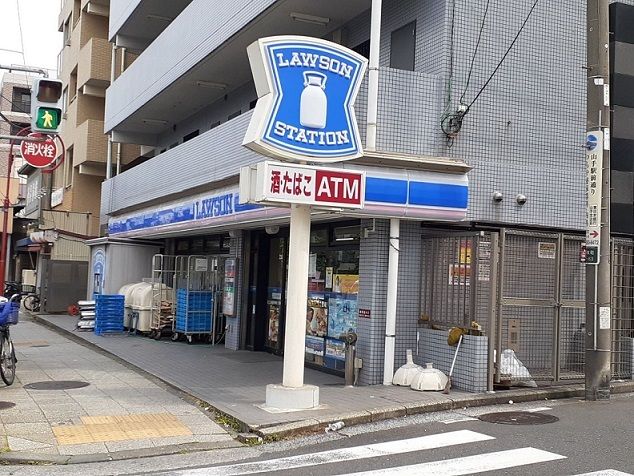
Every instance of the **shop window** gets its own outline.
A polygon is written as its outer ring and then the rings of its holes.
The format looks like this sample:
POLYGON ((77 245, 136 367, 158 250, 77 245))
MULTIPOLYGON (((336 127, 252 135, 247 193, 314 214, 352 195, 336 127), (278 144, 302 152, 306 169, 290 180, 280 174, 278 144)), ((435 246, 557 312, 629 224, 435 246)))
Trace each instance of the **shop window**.
POLYGON ((343 334, 357 331, 358 306, 357 297, 359 290, 359 226, 345 226, 336 228, 322 228, 311 231, 311 248, 309 262, 308 298, 306 316, 305 360, 315 366, 324 367, 337 371, 343 371, 345 366, 345 343, 341 338, 343 334))
POLYGON ((191 241, 191 245, 190 250, 194 253, 202 253, 204 249, 205 244, 204 246, 205 241, 204 238, 200 237, 202 238, 196 238, 191 241))
POLYGON ((184 252, 189 251, 190 247, 189 240, 185 239, 180 239, 176 241, 176 251, 179 252, 184 252))
POLYGON ((414 21, 392 32, 391 37, 390 62, 390 68, 413 71, 415 64, 416 23, 414 21))

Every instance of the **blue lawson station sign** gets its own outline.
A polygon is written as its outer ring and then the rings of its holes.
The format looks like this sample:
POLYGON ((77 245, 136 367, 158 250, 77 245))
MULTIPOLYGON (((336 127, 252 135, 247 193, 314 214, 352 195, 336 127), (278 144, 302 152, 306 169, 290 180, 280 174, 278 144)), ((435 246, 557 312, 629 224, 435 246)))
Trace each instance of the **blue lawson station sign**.
POLYGON ((245 145, 262 154, 296 161, 337 162, 361 156, 363 152, 353 107, 368 61, 353 51, 334 43, 319 39, 297 36, 278 36, 261 39, 249 46, 248 53, 259 99, 244 141, 245 145))

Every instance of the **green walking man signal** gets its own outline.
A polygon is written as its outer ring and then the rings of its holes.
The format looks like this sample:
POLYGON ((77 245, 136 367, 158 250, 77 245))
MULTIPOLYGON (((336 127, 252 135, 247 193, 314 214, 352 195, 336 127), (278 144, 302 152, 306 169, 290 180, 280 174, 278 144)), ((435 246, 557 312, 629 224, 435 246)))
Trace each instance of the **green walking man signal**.
POLYGON ((62 82, 58 80, 40 78, 36 78, 33 82, 31 94, 31 130, 34 132, 40 132, 48 134, 58 134, 60 129, 62 114, 62 93, 63 89, 62 82))

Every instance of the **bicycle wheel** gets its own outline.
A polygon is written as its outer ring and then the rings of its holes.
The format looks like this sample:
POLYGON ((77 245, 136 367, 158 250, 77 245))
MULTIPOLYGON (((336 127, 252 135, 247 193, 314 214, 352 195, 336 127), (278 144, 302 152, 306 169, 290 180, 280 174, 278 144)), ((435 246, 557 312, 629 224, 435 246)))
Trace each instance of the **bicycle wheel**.
POLYGON ((7 386, 9 386, 13 384, 15 378, 16 362, 15 353, 11 339, 10 339, 8 331, 4 331, 0 343, 0 376, 7 386))
POLYGON ((40 300, 39 296, 35 294, 31 294, 31 295, 26 296, 23 301, 24 308, 29 311, 34 312, 38 312, 40 308, 40 300))

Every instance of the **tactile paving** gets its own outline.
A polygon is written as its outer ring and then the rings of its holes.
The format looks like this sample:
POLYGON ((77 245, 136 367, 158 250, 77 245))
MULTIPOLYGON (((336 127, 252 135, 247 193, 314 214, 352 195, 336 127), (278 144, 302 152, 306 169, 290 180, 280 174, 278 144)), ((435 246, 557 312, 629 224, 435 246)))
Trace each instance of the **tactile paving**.
POLYGON ((144 414, 109 416, 87 416, 81 417, 82 425, 68 425, 53 427, 53 431, 57 440, 60 445, 80 444, 98 442, 110 442, 127 440, 192 435, 190 429, 182 423, 174 415, 166 414, 144 414))

